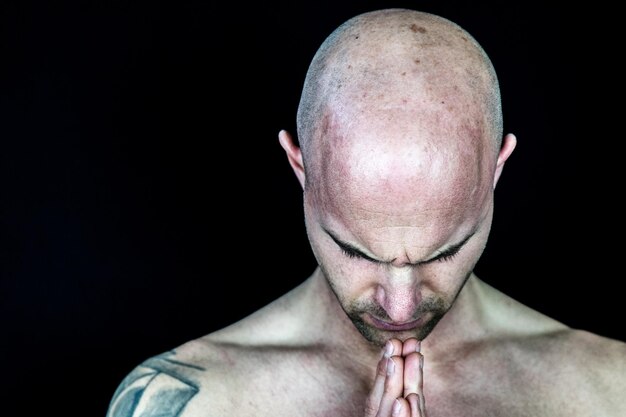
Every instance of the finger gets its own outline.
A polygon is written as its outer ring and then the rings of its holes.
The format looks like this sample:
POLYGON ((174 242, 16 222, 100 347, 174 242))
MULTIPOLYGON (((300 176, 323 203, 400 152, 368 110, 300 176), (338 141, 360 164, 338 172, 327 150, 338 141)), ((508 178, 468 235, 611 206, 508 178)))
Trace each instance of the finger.
POLYGON ((423 391, 423 375, 424 359, 424 355, 418 354, 420 355, 419 360, 420 358, 419 365, 419 373, 418 388, 419 402, 421 417, 426 417, 426 413, 425 398, 423 391))
MULTIPOLYGON (((381 353, 381 358, 378 363, 377 370, 373 387, 366 401, 365 410, 366 417, 375 416, 378 414, 385 389, 385 382, 387 378, 388 368, 388 361, 391 356, 400 354, 402 350, 402 342, 397 339, 391 339, 384 346, 381 353)), ((395 363, 393 366, 395 372, 395 363)))
MULTIPOLYGON (((381 359, 379 362, 379 368, 377 370, 377 381, 380 379, 383 383, 380 387, 380 394, 378 397, 379 401, 382 396, 383 389, 384 385, 384 380, 386 376, 387 368, 387 359, 393 356, 397 355, 401 352, 402 348, 402 342, 396 339, 389 339, 383 347, 381 354, 381 359), (380 375, 383 378, 379 378, 380 375)), ((376 380, 375 382, 375 388, 376 386, 376 380)))
POLYGON ((421 417, 427 417, 426 411, 425 400, 424 396, 420 394, 419 399, 419 406, 420 414, 417 414, 421 417))
POLYGON ((411 407, 409 403, 406 399, 402 398, 397 398, 394 402, 391 415, 394 417, 413 417, 417 414, 412 414, 411 407))
POLYGON ((411 353, 416 352, 420 352, 421 348, 421 343, 418 339, 414 338, 409 338, 404 341, 402 348, 402 356, 405 357, 411 353))
POLYGON ((366 417, 373 417, 377 415, 384 390, 385 382, 387 371, 387 362, 388 358, 386 356, 382 355, 378 363, 377 370, 373 387, 366 401, 365 413, 366 417))
POLYGON ((403 343, 401 340, 394 338, 390 339, 389 339, 387 343, 392 345, 391 346, 390 353, 389 352, 388 357, 395 356, 403 356, 402 351, 403 353, 403 343))
POLYGON ((407 401, 410 407, 411 414, 409 415, 412 417, 425 417, 421 414, 420 410, 419 399, 418 394, 412 393, 407 396, 405 400, 407 401))
POLYGON ((387 360, 387 374, 386 376, 384 390, 382 398, 380 402, 379 413, 378 415, 387 416, 391 414, 395 400, 402 396, 403 390, 403 381, 404 361, 402 357, 398 356, 394 356, 387 360))
POLYGON ((404 358, 404 375, 403 373, 404 383, 403 396, 406 398, 410 393, 419 394, 420 392, 420 386, 422 383, 422 374, 420 371, 420 362, 422 355, 416 352, 413 352, 404 358))

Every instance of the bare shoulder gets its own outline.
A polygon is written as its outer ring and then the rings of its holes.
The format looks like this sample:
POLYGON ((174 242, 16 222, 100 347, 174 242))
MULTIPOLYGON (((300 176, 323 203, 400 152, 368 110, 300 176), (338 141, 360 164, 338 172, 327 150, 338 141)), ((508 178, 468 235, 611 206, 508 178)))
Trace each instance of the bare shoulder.
POLYGON ((110 402, 107 417, 197 417, 211 415, 229 415, 227 411, 232 410, 233 392, 239 392, 238 388, 245 380, 245 376, 240 370, 248 360, 242 360, 244 347, 213 342, 205 337, 190 341, 170 351, 151 357, 132 369, 119 385, 110 402))
POLYGON ((534 382, 542 391, 541 395, 546 404, 558 405, 561 411, 568 410, 568 415, 601 415, 609 417, 626 415, 626 399, 623 394, 626 390, 626 343, 608 338, 582 330, 568 328, 556 332, 533 335, 520 342, 522 354, 518 357, 528 364, 522 372, 526 377, 525 381, 534 382))
POLYGON ((106 417, 157 417, 186 417, 200 415, 193 411, 193 406, 203 394, 206 370, 220 365, 217 350, 209 349, 197 340, 193 340, 174 349, 149 358, 138 365, 128 373, 118 386, 110 402, 106 417))
MULTIPOLYGON (((593 410, 595 415, 616 416, 626 415, 626 398, 623 394, 626 390, 626 343, 583 330, 572 328, 510 298, 487 285, 481 285, 483 301, 488 299, 490 322, 489 327, 497 336, 495 346, 499 346, 498 351, 504 354, 499 363, 514 363, 515 375, 528 386, 548 404, 561 404, 566 408, 574 404, 579 404, 578 410, 593 410)), ((573 415, 578 415, 572 410, 573 415)))
POLYGON ((293 340, 299 338, 292 314, 284 314, 290 297, 283 297, 237 322, 199 338, 185 343, 168 352, 150 358, 133 369, 120 384, 111 401, 107 417, 205 417, 209 415, 227 415, 233 417, 241 415, 261 415, 253 409, 254 405, 241 399, 241 392, 256 392, 255 398, 261 399, 261 395, 276 385, 269 377, 283 369, 281 375, 288 375, 284 371, 290 361, 296 361, 311 348, 307 343, 295 344, 293 340))
POLYGON ((293 408, 310 400, 319 390, 320 377, 308 379, 309 370, 320 369, 316 360, 318 350, 317 346, 263 343, 251 343, 247 341, 223 340, 222 331, 189 342, 168 353, 151 358, 141 364, 126 377, 117 390, 111 403, 107 417, 195 417, 218 416, 269 416, 296 415, 299 410, 293 408), (284 397, 290 397, 290 402, 279 401, 284 397))
POLYGON ((118 386, 110 402, 107 417, 161 416, 165 417, 182 416, 186 407, 200 391, 200 380, 205 368, 196 361, 184 354, 180 354, 177 350, 172 350, 147 359, 130 371, 118 386))
POLYGON ((603 382, 623 385, 626 381, 626 343, 583 330, 573 328, 529 307, 522 304, 501 293, 496 295, 497 290, 486 289, 493 292, 489 297, 497 301, 489 303, 493 310, 493 316, 498 317, 492 327, 499 328, 498 333, 527 347, 531 351, 549 359, 554 364, 558 363, 558 357, 565 364, 571 364, 573 368, 583 373, 597 383, 603 382))
POLYGON ((584 385, 599 398, 609 404, 615 402, 620 404, 626 412, 626 399, 622 396, 626 389, 626 343, 592 333, 587 331, 568 328, 554 334, 544 336, 554 356, 558 355, 563 378, 570 378, 578 383, 585 381, 584 385))

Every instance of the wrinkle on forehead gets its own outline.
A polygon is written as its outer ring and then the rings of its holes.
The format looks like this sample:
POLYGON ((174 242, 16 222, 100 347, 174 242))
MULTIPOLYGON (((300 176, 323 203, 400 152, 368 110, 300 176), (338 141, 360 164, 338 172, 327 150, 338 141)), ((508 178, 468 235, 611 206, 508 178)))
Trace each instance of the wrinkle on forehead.
POLYGON ((316 205, 322 214, 337 220, 353 236, 377 254, 392 258, 406 250, 420 255, 429 253, 447 240, 462 227, 469 228, 482 216, 485 199, 491 191, 491 154, 485 151, 480 133, 461 127, 450 132, 448 128, 422 128, 405 120, 413 115, 396 111, 390 117, 391 123, 372 122, 386 119, 383 117, 372 117, 369 121, 361 120, 346 129, 330 114, 320 150, 320 180, 315 188, 316 205))
MULTIPOLYGON (((424 129, 418 124, 411 124, 412 113, 402 115, 402 111, 394 111, 391 123, 373 121, 353 123, 348 130, 338 123, 329 123, 329 127, 321 141, 319 166, 320 180, 318 187, 330 204, 353 209, 357 206, 366 211, 386 212, 390 214, 403 215, 452 208, 476 201, 475 195, 488 188, 491 168, 490 154, 484 151, 480 133, 469 128, 452 130, 446 129, 424 129)), ((384 120, 387 116, 373 117, 370 120, 384 120)))
POLYGON ((457 243, 481 223, 489 211, 488 200, 491 194, 489 187, 476 187, 472 190, 460 184, 440 185, 449 191, 438 191, 438 187, 431 184, 394 192, 382 191, 373 186, 360 187, 349 180, 337 180, 334 187, 325 187, 325 192, 319 194, 324 199, 318 202, 317 207, 321 222, 332 230, 337 231, 339 236, 364 248, 376 259, 388 260, 401 259, 411 262, 427 259, 447 244, 457 243))

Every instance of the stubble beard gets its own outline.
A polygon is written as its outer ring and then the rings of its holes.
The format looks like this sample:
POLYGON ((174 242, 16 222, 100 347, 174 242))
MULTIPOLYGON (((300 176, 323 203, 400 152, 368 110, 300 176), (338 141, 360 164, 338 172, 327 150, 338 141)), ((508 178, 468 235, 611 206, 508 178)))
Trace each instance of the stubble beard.
POLYGON ((362 336, 370 343, 378 347, 382 347, 391 337, 401 337, 403 341, 413 336, 421 341, 427 337, 446 313, 450 307, 446 305, 443 299, 439 297, 433 297, 425 299, 421 302, 413 318, 417 319, 430 313, 430 318, 415 329, 401 332, 392 332, 379 329, 366 322, 363 317, 366 313, 381 320, 390 322, 392 321, 384 309, 379 305, 371 301, 362 301, 348 302, 342 298, 332 281, 328 279, 328 274, 321 268, 330 288, 342 309, 362 336))
POLYGON ((347 315, 357 329, 368 342, 381 348, 390 338, 394 337, 405 340, 411 337, 415 337, 419 340, 424 340, 432 331, 448 310, 444 301, 440 298, 430 298, 422 301, 412 319, 415 320, 425 316, 429 316, 428 320, 414 329, 396 332, 379 329, 366 322, 363 317, 367 314, 384 321, 391 321, 386 312, 381 306, 373 303, 366 303, 360 302, 352 303, 349 307, 344 309, 347 315))
POLYGON ((383 347, 388 340, 393 337, 399 338, 403 340, 414 337, 421 341, 425 339, 434 329, 438 323, 449 310, 453 306, 472 273, 473 268, 470 268, 457 292, 450 303, 446 303, 443 298, 436 296, 425 298, 418 307, 413 319, 417 319, 429 313, 431 318, 415 329, 407 331, 395 332, 382 330, 375 327, 366 322, 363 317, 365 313, 384 321, 392 321, 384 309, 379 305, 371 301, 359 301, 349 302, 341 297, 339 292, 325 270, 320 264, 322 272, 331 290, 335 296, 340 306, 362 336, 370 343, 378 347, 383 347))

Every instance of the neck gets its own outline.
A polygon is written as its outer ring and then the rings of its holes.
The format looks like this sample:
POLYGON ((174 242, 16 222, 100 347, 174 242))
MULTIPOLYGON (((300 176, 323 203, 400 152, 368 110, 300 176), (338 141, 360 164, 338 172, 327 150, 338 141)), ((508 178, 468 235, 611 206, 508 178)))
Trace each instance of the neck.
MULTIPOLYGON (((484 325, 481 290, 482 283, 473 273, 463 288, 452 307, 440 321, 430 334, 422 343, 422 352, 428 359, 429 363, 446 362, 456 349, 479 338, 484 332, 484 325)), ((342 309, 336 297, 332 291, 323 273, 318 268, 310 278, 308 293, 312 313, 324 331, 321 337, 324 344, 346 351, 358 362, 375 366, 380 357, 381 348, 368 342, 359 332, 342 309)))

